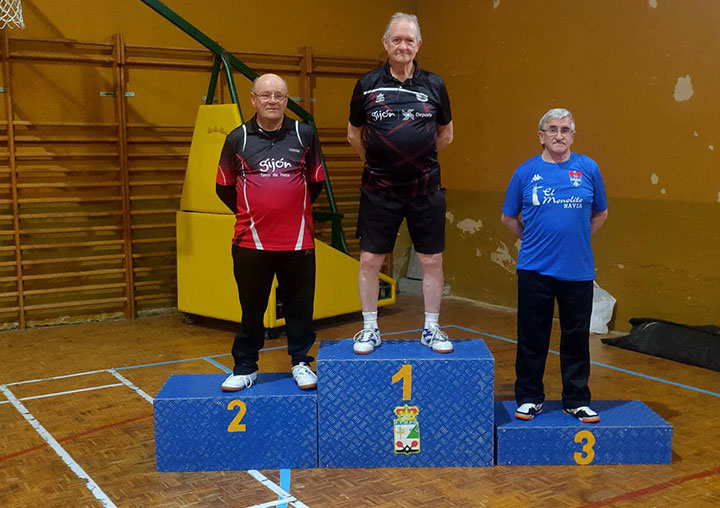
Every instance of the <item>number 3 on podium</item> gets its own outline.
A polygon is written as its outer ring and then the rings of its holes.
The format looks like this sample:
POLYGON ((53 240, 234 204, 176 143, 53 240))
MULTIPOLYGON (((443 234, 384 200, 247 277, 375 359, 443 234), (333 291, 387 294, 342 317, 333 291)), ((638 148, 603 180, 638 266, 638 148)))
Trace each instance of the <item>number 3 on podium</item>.
POLYGON ((239 400, 233 400, 228 403, 227 409, 231 411, 236 408, 239 410, 228 426, 228 432, 246 432, 246 425, 240 423, 247 411, 246 405, 243 401, 239 400))
POLYGON ((402 401, 411 400, 412 396, 412 364, 404 364, 392 377, 392 385, 401 380, 403 381, 403 392, 402 401))
POLYGON ((580 465, 588 465, 593 461, 595 453, 593 447, 595 443, 595 437, 589 430, 581 430, 575 434, 574 441, 576 443, 580 443, 585 442, 581 452, 575 452, 573 455, 575 462, 580 465))

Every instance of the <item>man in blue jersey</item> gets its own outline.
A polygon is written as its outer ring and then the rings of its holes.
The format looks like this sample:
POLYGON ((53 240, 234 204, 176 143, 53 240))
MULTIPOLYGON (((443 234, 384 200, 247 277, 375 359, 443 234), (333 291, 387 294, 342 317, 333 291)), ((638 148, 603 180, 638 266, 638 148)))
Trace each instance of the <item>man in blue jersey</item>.
POLYGON ((501 220, 522 242, 517 262, 518 284, 517 345, 515 395, 518 406, 515 417, 522 420, 530 420, 541 412, 545 396, 543 377, 549 346, 555 299, 558 303, 561 332, 560 356, 563 389, 562 398, 564 412, 586 423, 599 422, 599 415, 589 407, 591 396, 588 384, 590 370, 589 331, 595 274, 591 237, 607 219, 607 202, 603 180, 597 164, 591 158, 569 151, 575 137, 575 123, 569 110, 557 108, 549 110, 540 120, 538 136, 543 152, 519 166, 513 175, 507 190, 501 220))
POLYGON ((423 285, 425 320, 420 342, 438 353, 450 353, 454 349, 452 343, 438 325, 443 287, 443 252, 445 244, 445 191, 442 187, 437 152, 450 144, 453 138, 453 126, 448 94, 441 77, 418 67, 415 57, 422 44, 420 29, 416 16, 397 12, 392 17, 381 40, 389 58, 386 63, 360 78, 356 84, 350 106, 348 141, 364 162, 364 168, 357 230, 361 251, 358 283, 364 322, 362 330, 356 334, 353 349, 356 354, 369 354, 382 343, 377 322, 378 274, 387 254, 392 252, 400 225, 406 218, 410 236, 423 271, 423 285))

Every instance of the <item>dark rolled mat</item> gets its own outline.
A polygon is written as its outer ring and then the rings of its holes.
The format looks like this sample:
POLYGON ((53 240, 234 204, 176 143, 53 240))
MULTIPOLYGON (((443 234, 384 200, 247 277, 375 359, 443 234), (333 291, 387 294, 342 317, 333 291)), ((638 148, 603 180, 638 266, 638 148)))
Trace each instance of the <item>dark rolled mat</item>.
POLYGON ((720 371, 720 327, 712 325, 692 326, 651 318, 631 318, 629 322, 633 326, 629 334, 622 337, 601 339, 603 343, 609 345, 683 363, 713 370, 720 371))

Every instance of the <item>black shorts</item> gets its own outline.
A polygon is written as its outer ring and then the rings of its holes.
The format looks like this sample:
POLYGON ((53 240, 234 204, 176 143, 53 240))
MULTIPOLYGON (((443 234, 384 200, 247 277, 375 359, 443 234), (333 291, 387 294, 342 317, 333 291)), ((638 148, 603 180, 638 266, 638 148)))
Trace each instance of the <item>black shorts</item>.
POLYGON ((445 247, 445 190, 441 189, 422 196, 403 198, 389 198, 381 191, 370 191, 362 189, 361 195, 356 235, 360 240, 360 249, 371 253, 384 254, 392 252, 402 220, 406 217, 409 232, 416 252, 423 254, 434 254, 443 252, 445 247))

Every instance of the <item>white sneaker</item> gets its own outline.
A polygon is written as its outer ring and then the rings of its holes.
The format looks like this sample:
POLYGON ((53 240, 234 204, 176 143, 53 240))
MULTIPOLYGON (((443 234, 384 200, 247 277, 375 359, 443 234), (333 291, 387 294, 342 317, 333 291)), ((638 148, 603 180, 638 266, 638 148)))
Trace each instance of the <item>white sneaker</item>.
POLYGON ((297 365, 293 366, 292 371, 293 378, 298 386, 301 390, 314 390, 317 386, 317 377, 316 375, 305 362, 301 362, 297 365))
POLYGON ((378 329, 364 329, 355 334, 353 339, 354 341, 353 349, 354 353, 363 355, 372 353, 376 347, 381 346, 381 337, 378 329))
POLYGON ((453 350, 453 344, 449 339, 447 334, 438 327, 430 329, 424 328, 421 337, 421 344, 430 347, 435 353, 451 353, 453 350))
POLYGON ((232 392, 238 391, 247 388, 251 387, 257 378, 257 371, 246 375, 236 375, 232 374, 223 382, 221 387, 223 391, 232 392))

